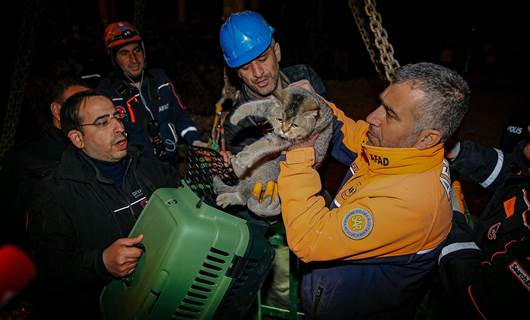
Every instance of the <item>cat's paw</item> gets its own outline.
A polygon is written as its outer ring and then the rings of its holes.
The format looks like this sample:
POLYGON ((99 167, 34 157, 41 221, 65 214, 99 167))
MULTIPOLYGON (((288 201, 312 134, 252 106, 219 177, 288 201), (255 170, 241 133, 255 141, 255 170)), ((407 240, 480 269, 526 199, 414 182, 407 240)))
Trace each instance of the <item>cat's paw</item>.
POLYGON ((228 198, 226 192, 225 194, 221 194, 217 196, 216 201, 216 203, 219 207, 224 208, 225 208, 231 204, 230 201, 229 196, 228 198))
POLYGON ((216 204, 221 207, 225 208, 230 205, 241 205, 245 203, 239 193, 225 193, 218 195, 216 199, 216 204))

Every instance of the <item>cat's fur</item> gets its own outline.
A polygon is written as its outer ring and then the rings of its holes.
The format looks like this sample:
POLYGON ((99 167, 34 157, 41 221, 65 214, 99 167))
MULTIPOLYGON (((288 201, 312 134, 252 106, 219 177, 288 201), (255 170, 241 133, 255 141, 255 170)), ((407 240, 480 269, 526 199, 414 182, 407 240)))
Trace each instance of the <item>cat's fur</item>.
POLYGON ((273 126, 273 131, 252 144, 247 146, 231 159, 234 171, 241 181, 235 186, 226 186, 219 177, 214 177, 214 189, 218 195, 216 201, 219 206, 224 207, 231 205, 246 205, 248 199, 251 195, 254 184, 258 181, 265 183, 270 180, 277 180, 279 173, 279 154, 292 145, 305 141, 315 133, 319 134, 314 145, 316 164, 320 164, 325 156, 328 148, 332 133, 333 112, 319 96, 297 87, 289 87, 277 91, 270 98, 246 103, 240 106, 231 117, 230 121, 234 124, 249 116, 254 116, 265 118, 273 126))

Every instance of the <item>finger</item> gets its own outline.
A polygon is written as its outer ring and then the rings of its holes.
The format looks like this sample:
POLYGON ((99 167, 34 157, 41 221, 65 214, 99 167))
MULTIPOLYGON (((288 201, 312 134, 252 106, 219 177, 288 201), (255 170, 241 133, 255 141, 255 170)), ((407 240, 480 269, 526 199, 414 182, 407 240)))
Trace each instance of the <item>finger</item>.
POLYGON ((138 235, 134 237, 126 238, 125 243, 128 246, 132 246, 139 243, 143 240, 143 234, 138 234, 138 235))
POLYGON ((134 261, 138 260, 138 259, 142 254, 144 252, 142 249, 135 247, 127 247, 127 249, 123 251, 123 256, 128 259, 134 259, 134 261))
POLYGON ((272 202, 274 191, 276 184, 276 182, 272 180, 269 180, 266 185, 266 187, 263 195, 263 199, 267 197, 270 199, 269 204, 272 202))
POLYGON ((261 181, 257 181, 259 182, 256 182, 253 188, 252 192, 253 196, 257 199, 258 202, 261 202, 262 198, 261 196, 262 192, 263 185, 261 181))

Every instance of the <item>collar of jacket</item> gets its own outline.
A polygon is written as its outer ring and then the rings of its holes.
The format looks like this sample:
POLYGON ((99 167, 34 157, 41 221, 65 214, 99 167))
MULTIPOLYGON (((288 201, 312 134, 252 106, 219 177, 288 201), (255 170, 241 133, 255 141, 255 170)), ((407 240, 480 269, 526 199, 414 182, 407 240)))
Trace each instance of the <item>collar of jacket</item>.
POLYGON ((370 171, 379 174, 386 174, 390 175, 397 174, 404 174, 421 173, 434 168, 442 163, 444 156, 444 151, 443 144, 438 144, 430 148, 422 150, 414 148, 387 148, 370 146, 363 142, 362 147, 364 159, 368 162, 368 167, 370 171))
MULTIPOLYGON (((107 184, 113 184, 112 180, 103 176, 89 157, 80 150, 71 145, 70 144, 63 154, 57 172, 58 177, 67 180, 79 181, 84 183, 97 182, 107 184)), ((127 156, 123 159, 125 166, 124 176, 128 174, 129 169, 136 163, 139 155, 139 151, 134 149, 128 149, 127 156)))

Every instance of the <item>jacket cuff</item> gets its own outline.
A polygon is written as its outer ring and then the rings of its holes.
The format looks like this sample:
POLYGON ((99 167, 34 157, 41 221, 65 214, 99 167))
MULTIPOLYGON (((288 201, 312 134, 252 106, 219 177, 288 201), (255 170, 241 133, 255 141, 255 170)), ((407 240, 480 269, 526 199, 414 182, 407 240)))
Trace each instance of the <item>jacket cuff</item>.
POLYGON ((109 281, 113 279, 113 277, 107 270, 104 264, 103 259, 103 252, 99 250, 98 250, 96 254, 97 254, 96 267, 97 272, 99 276, 103 279, 107 281, 109 281))
POLYGON ((191 145, 194 141, 199 140, 201 138, 197 130, 190 130, 184 135, 184 139, 185 139, 187 143, 191 145))
POLYGON ((301 148, 285 152, 284 156, 281 157, 280 160, 283 161, 288 164, 296 164, 305 163, 309 162, 314 163, 314 149, 311 147, 304 147, 306 148, 301 148))
POLYGON ((445 259, 450 257, 454 255, 458 252, 458 253, 471 252, 475 252, 479 255, 480 250, 476 243, 474 242, 457 242, 449 244, 443 247, 441 252, 438 258, 438 263, 439 265, 443 263, 445 259))

